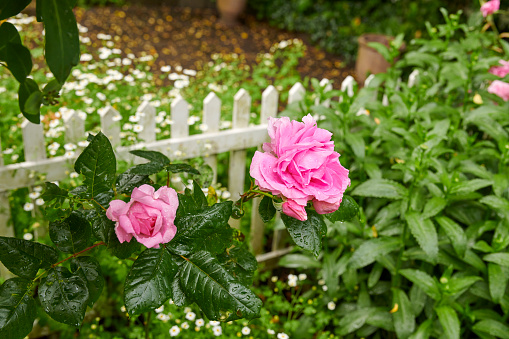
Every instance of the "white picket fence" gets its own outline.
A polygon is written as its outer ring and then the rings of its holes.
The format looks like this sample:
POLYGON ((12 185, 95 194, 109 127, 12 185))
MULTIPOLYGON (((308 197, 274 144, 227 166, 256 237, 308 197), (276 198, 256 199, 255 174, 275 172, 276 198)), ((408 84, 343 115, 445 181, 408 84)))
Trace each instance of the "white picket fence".
MULTIPOLYGON (((102 132, 109 137, 118 159, 130 162, 138 161, 129 151, 139 149, 158 151, 166 155, 172 160, 183 160, 205 155, 206 162, 213 168, 216 176, 217 163, 216 154, 230 152, 228 179, 228 190, 231 194, 231 199, 235 201, 246 190, 244 186, 246 170, 246 150, 253 147, 260 147, 262 143, 268 141, 267 122, 269 117, 274 117, 278 114, 279 93, 273 86, 269 86, 262 94, 261 107, 261 123, 257 125, 249 125, 251 109, 251 97, 244 89, 240 89, 234 97, 232 128, 220 131, 221 101, 214 93, 210 93, 203 101, 203 123, 208 127, 202 134, 189 135, 188 117, 189 113, 189 104, 181 97, 174 100, 171 106, 171 139, 156 140, 156 110, 147 102, 143 102, 138 109, 141 117, 139 124, 144 127, 138 137, 144 141, 134 145, 125 147, 120 146, 120 115, 113 107, 108 107, 100 113, 102 132)), ((79 148, 73 157, 62 156, 47 158, 43 126, 24 121, 22 125, 25 162, 5 166, 0 156, 0 236, 13 236, 13 228, 8 226, 9 215, 8 200, 9 190, 34 186, 38 176, 33 174, 45 174, 45 181, 60 181, 68 176, 79 153, 79 148)), ((263 253, 264 224, 258 213, 259 199, 254 199, 251 220, 250 242, 259 262, 267 261, 288 253, 292 248, 280 248, 281 231, 275 231, 272 249, 269 253, 263 253)), ((63 117, 66 142, 77 144, 86 138, 85 133, 84 122, 78 114, 72 113, 63 117)), ((300 83, 296 83, 289 92, 288 104, 302 100, 305 94, 305 87, 300 83)), ((349 77, 342 84, 343 95, 353 96, 353 78, 349 77)), ((329 91, 332 87, 327 79, 323 79, 321 85, 329 91)), ((230 223, 233 227, 240 227, 239 220, 232 219, 230 223)), ((320 104, 328 106, 329 101, 320 104)))

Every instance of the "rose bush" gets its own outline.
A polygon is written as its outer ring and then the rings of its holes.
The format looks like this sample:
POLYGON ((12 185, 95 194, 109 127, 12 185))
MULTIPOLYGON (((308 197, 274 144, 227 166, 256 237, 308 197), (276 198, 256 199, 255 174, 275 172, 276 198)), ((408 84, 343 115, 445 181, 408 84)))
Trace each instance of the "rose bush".
POLYGON ((343 194, 350 183, 348 176, 349 171, 342 166, 339 161, 340 154, 334 151, 334 144, 331 140, 332 132, 316 127, 316 121, 309 114, 302 119, 303 122, 292 121, 287 117, 269 119, 268 131, 272 142, 263 144, 264 153, 256 151, 250 169, 250 174, 262 191, 266 191, 281 197, 284 201, 282 207, 283 213, 302 221, 307 220, 306 205, 310 200, 317 213, 324 214, 336 211, 339 207, 342 200, 343 194))
POLYGON ((173 239, 177 231, 174 221, 179 203, 177 194, 175 190, 164 185, 156 191, 152 186, 145 184, 141 186, 134 188, 131 196, 131 200, 127 203, 121 200, 112 200, 106 214, 109 219, 116 222, 115 228, 115 232, 120 242, 130 241, 134 235, 137 241, 149 248, 159 248, 160 244, 167 243, 173 239))

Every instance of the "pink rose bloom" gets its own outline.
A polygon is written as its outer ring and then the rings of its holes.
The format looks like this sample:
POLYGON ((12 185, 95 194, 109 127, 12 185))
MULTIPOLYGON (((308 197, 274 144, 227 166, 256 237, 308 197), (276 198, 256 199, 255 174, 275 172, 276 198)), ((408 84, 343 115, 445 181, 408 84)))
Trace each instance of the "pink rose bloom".
POLYGON ((480 9, 484 17, 486 17, 489 15, 490 15, 499 10, 500 4, 500 0, 492 0, 483 4, 480 9))
POLYGON ((500 97, 505 101, 509 101, 509 83, 506 83, 502 81, 496 80, 491 83, 487 90, 490 94, 491 93, 495 94, 500 97))
POLYGON ((491 73, 498 76, 503 78, 504 77, 508 74, 509 74, 509 61, 500 60, 499 63, 503 66, 495 66, 490 68, 489 71, 491 73))
POLYGON ((334 151, 334 144, 331 140, 332 133, 328 131, 317 127, 313 117, 309 114, 303 118, 303 122, 291 121, 288 117, 276 118, 270 118, 268 126, 268 133, 271 139, 271 143, 264 143, 263 147, 264 153, 256 151, 249 171, 260 189, 282 197, 284 202, 282 208, 283 213, 302 221, 308 219, 305 209, 307 202, 311 200, 315 209, 319 214, 332 213, 338 209, 343 197, 343 193, 350 184, 348 176, 349 171, 342 166, 339 161, 339 154, 334 151))
POLYGON ((159 248, 160 244, 167 243, 173 239, 177 231, 174 221, 179 203, 177 194, 174 189, 164 186, 160 188, 156 191, 152 186, 146 184, 134 189, 131 195, 131 200, 127 203, 121 200, 115 200, 111 201, 106 213, 107 217, 111 220, 116 222, 115 231, 120 242, 130 241, 134 235, 137 241, 149 248, 159 248))

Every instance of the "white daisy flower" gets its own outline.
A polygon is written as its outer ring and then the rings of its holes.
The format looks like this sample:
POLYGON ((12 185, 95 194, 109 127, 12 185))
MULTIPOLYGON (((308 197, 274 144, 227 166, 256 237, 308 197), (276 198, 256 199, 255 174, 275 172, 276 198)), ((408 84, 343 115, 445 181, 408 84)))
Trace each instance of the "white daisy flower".
POLYGON ((35 200, 35 204, 38 206, 40 206, 44 205, 44 200, 41 198, 39 198, 35 200))
POLYGON ((29 193, 29 197, 32 199, 36 199, 40 196, 40 192, 34 192, 36 191, 29 193))
POLYGON ((170 336, 172 336, 173 337, 178 335, 180 332, 180 328, 178 326, 174 326, 169 330, 170 336))
POLYGON ((204 320, 200 318, 201 319, 197 319, 195 323, 195 324, 197 327, 201 327, 205 325, 205 324, 204 320))
POLYGON ((327 305, 328 309, 332 311, 333 310, 335 310, 336 306, 336 304, 332 301, 330 301, 327 305))
POLYGON ((241 331, 243 335, 249 335, 251 331, 249 327, 243 327, 241 331))
POLYGON ((289 339, 289 336, 283 332, 279 333, 278 332, 277 337, 279 339, 289 339))
POLYGON ((164 311, 164 305, 161 305, 161 306, 157 308, 154 310, 156 313, 160 313, 164 311))
POLYGON ((193 312, 188 312, 185 317, 186 319, 190 321, 194 321, 196 317, 196 314, 193 312))
POLYGON ((222 327, 220 326, 214 326, 212 330, 214 335, 216 336, 220 336, 222 333, 222 327))
POLYGON ((25 203, 23 207, 24 210, 27 211, 32 211, 34 208, 34 204, 32 203, 25 203))
POLYGON ((33 234, 31 233, 26 233, 23 235, 23 239, 29 241, 33 239, 33 234))

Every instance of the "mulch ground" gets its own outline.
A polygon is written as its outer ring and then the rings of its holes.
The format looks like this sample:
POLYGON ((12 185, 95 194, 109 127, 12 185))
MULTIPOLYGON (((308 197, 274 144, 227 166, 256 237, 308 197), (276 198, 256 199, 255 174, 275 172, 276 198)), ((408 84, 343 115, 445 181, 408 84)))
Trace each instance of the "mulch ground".
POLYGON ((302 76, 332 79, 336 88, 346 76, 353 73, 352 68, 345 67, 340 56, 327 53, 311 44, 306 34, 289 32, 272 27, 268 23, 258 21, 255 17, 247 15, 241 18, 239 25, 231 27, 224 26, 219 19, 216 9, 195 9, 164 6, 148 6, 132 5, 120 7, 98 7, 87 9, 76 9, 76 15, 78 22, 89 29, 88 36, 99 46, 103 45, 97 41, 97 33, 109 34, 115 37, 115 47, 122 49, 124 53, 133 53, 138 56, 143 52, 158 56, 152 71, 157 74, 161 66, 168 65, 198 70, 211 60, 211 55, 215 53, 235 53, 245 56, 247 63, 254 63, 257 54, 269 52, 271 46, 283 40, 299 38, 308 46, 305 57, 301 59, 298 69, 302 76))

